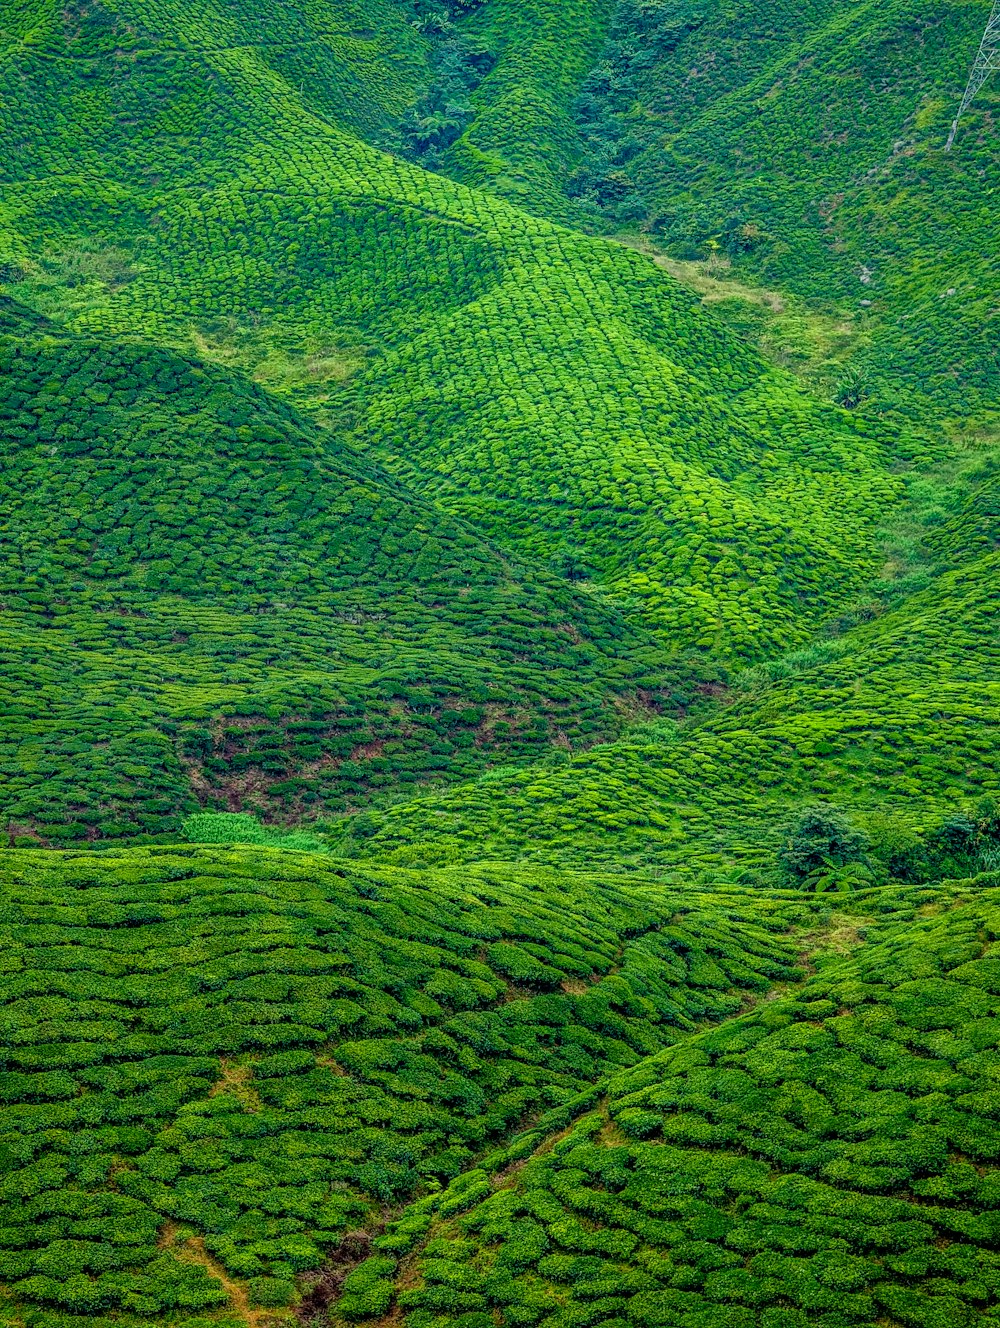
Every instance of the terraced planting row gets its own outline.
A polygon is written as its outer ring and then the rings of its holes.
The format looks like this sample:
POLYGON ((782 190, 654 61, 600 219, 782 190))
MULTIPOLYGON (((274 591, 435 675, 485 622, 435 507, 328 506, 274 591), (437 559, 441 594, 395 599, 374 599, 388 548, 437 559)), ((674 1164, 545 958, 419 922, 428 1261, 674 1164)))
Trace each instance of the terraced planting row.
POLYGON ((237 363, 338 426, 421 495, 479 526, 498 545, 570 579, 596 581, 624 611, 642 613, 671 647, 753 658, 805 640, 819 618, 851 596, 877 568, 871 533, 900 490, 891 466, 921 445, 890 427, 817 402, 730 334, 649 261, 620 247, 559 228, 502 201, 373 150, 348 131, 311 111, 294 84, 258 50, 256 10, 227 15, 231 45, 215 45, 207 16, 176 4, 131 11, 125 3, 107 13, 105 27, 43 7, 30 42, 6 57, 13 87, 39 79, 28 124, 11 98, 7 131, 20 146, 7 188, 7 279, 21 300, 79 333, 164 342, 237 363), (44 128, 66 120, 66 90, 90 79, 103 90, 76 146, 44 128), (191 108, 190 133, 177 135, 164 119, 163 95, 191 108), (123 92, 113 47, 135 52, 123 92), (85 175, 74 189, 63 188, 67 152, 85 175))
POLYGON ((495 757, 524 761, 556 741, 570 747, 618 731, 631 713, 690 696, 699 674, 670 664, 645 631, 554 575, 513 565, 472 530, 409 493, 376 467, 237 375, 167 351, 48 335, 10 305, 9 340, 0 354, 0 424, 7 447, 0 479, 7 523, 0 558, 6 720, 0 740, 0 817, 9 837, 49 841, 176 833, 180 816, 200 806, 246 806, 282 818, 362 804, 374 794, 424 781, 466 777, 495 757))
POLYGON ((530 1118, 565 1103, 609 1070, 633 1065, 704 1024, 726 1019, 775 982, 799 972, 788 928, 810 912, 798 899, 624 892, 613 878, 477 870, 440 874, 354 869, 314 854, 262 849, 164 848, 93 855, 8 851, 2 857, 5 1065, 1 1080, 0 1145, 5 1164, 0 1277, 13 1298, 7 1321, 59 1327, 86 1321, 136 1325, 150 1316, 210 1310, 228 1303, 225 1288, 195 1256, 202 1250, 245 1286, 251 1305, 281 1307, 295 1300, 297 1275, 317 1268, 344 1236, 415 1195, 436 1191, 530 1118))
POLYGON ((399 862, 444 862, 481 856, 575 863, 603 861, 661 865, 675 879, 745 871, 750 879, 773 880, 782 833, 804 805, 834 802, 864 818, 890 857, 895 844, 914 843, 953 816, 1000 792, 995 750, 998 656, 992 627, 997 558, 993 553, 946 572, 865 625, 748 674, 715 716, 682 728, 660 722, 579 755, 504 772, 367 816, 352 832, 350 820, 335 827, 340 848, 399 862))
POLYGON ((388 1304, 397 1257, 406 1250, 397 1301, 410 1328, 501 1325, 668 1325, 672 1328, 828 1328, 991 1324, 1000 1319, 1000 1266, 996 1255, 1000 1144, 996 1118, 995 1072, 999 1003, 997 878, 989 876, 964 889, 912 894, 912 911, 829 963, 798 989, 612 1077, 604 1097, 592 1094, 568 1126, 541 1143, 532 1135, 517 1149, 420 1204, 379 1244, 384 1249, 352 1276, 344 1306, 350 1311, 378 1285, 388 1304))

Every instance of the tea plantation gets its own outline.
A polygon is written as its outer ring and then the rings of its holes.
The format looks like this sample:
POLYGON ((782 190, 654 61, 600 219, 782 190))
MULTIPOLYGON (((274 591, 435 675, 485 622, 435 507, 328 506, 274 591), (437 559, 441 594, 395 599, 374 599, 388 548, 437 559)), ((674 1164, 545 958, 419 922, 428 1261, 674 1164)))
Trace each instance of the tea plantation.
POLYGON ((617 743, 519 770, 496 770, 467 787, 423 797, 337 827, 340 843, 399 862, 457 861, 482 855, 570 863, 602 861, 660 865, 676 876, 768 869, 784 827, 803 803, 834 802, 872 820, 875 832, 891 843, 935 828, 957 812, 1000 794, 996 736, 1000 698, 994 600, 1000 564, 993 553, 937 575, 926 588, 842 635, 743 675, 726 703, 707 719, 679 726, 658 722, 634 731, 617 743))
POLYGON ((1000 705, 999 83, 986 81, 946 154, 943 146, 990 8, 983 0, 303 0, 0 0, 0 1328, 1000 1328, 1000 705))
POLYGON ((265 19, 240 5, 220 23, 230 32, 222 46, 205 9, 146 4, 134 15, 125 3, 102 18, 42 6, 26 41, 7 55, 2 133, 17 145, 4 193, 4 265, 18 300, 81 334, 167 343, 240 366, 345 433, 416 492, 476 526, 500 547, 574 580, 593 581, 625 612, 640 612, 670 646, 750 659, 805 640, 819 618, 851 597, 877 569, 871 534, 900 489, 893 470, 923 445, 887 422, 859 417, 813 398, 724 328, 653 264, 620 246, 564 229, 374 149, 305 102, 289 69, 271 64, 265 19))
POLYGON ((881 5, 753 0, 735 7, 692 0, 624 0, 570 4, 563 0, 488 0, 457 21, 460 33, 486 39, 498 63, 469 96, 470 117, 443 161, 446 170, 501 192, 535 211, 594 229, 644 233, 676 258, 710 261, 717 276, 742 275, 808 297, 818 309, 834 309, 870 343, 862 359, 863 392, 898 409, 995 421, 998 362, 995 250, 985 239, 994 229, 1000 161, 995 131, 999 89, 989 81, 973 104, 950 154, 943 150, 991 6, 957 0, 891 0, 881 5))
POLYGON ((114 1323, 225 1305, 226 1290, 186 1249, 191 1243, 246 1283, 256 1305, 283 1305, 294 1299, 296 1274, 317 1267, 345 1233, 462 1172, 498 1138, 577 1093, 612 1068, 630 1067, 698 1027, 733 1016, 745 1001, 799 972, 787 928, 808 913, 799 900, 622 891, 612 878, 490 871, 426 874, 341 867, 313 854, 261 849, 163 848, 96 854, 7 851, 2 871, 5 1070, 0 1079, 4 1179, 0 1274, 20 1306, 12 1322, 67 1325, 115 1309, 114 1323))
POLYGON ((347 1308, 352 1310, 375 1269, 387 1278, 398 1252, 408 1250, 398 1297, 408 1324, 655 1324, 708 1327, 901 1324, 921 1327, 996 1323, 1000 1317, 1000 1268, 996 1257, 1000 1140, 996 1118, 995 1067, 1000 997, 997 974, 998 894, 995 876, 962 887, 915 894, 906 921, 902 910, 855 954, 826 963, 807 982, 752 1012, 609 1078, 602 1094, 591 1092, 567 1127, 540 1143, 534 1136, 438 1196, 421 1202, 380 1245, 386 1252, 352 1275, 347 1308))
POLYGON ((0 425, 7 445, 0 480, 6 526, 0 556, 5 721, 0 742, 4 820, 11 837, 52 841, 176 833, 180 815, 199 806, 240 802, 282 816, 362 802, 375 790, 469 774, 496 752, 524 759, 552 742, 583 743, 620 730, 628 712, 690 694, 700 671, 669 663, 648 634, 552 574, 513 565, 471 530, 403 489, 371 463, 238 375, 161 349, 35 334, 9 310, 10 335, 0 353, 0 425))

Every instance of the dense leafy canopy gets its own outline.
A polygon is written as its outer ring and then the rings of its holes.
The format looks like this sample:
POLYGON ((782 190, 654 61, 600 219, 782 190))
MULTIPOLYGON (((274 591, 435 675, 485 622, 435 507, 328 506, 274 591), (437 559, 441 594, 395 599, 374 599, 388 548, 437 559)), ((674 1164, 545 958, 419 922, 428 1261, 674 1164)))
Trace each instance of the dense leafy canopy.
POLYGON ((453 794, 445 791, 388 809, 366 827, 366 849, 398 861, 444 861, 489 854, 578 863, 600 860, 664 864, 679 874, 744 868, 767 871, 794 808, 830 800, 856 808, 882 836, 931 832, 957 811, 1000 793, 996 732, 1000 699, 994 601, 999 555, 991 554, 933 578, 930 585, 879 616, 774 666, 750 672, 716 715, 679 729, 652 725, 614 744, 519 771, 499 771, 453 794))
POLYGON ((695 0, 617 0, 617 4, 499 0, 467 25, 490 32, 502 63, 476 96, 483 108, 452 153, 467 175, 548 215, 565 215, 597 227, 644 231, 681 259, 705 258, 822 302, 870 331, 865 391, 906 410, 995 419, 998 358, 995 251, 986 238, 995 227, 995 197, 1000 171, 995 129, 1000 88, 987 82, 964 121, 955 151, 944 153, 948 133, 990 6, 953 0, 892 0, 876 5, 794 0, 727 5, 695 0), (509 98, 505 85, 517 79, 521 88, 547 87, 544 106, 509 98), (507 168, 508 144, 534 169, 527 182, 507 168), (539 142, 559 145, 560 155, 541 179, 539 142), (567 75, 558 77, 545 33, 557 37, 567 75))
POLYGON ((0 1273, 18 1299, 86 1315, 117 1308, 141 1315, 226 1302, 217 1279, 161 1248, 164 1222, 248 1283, 259 1304, 293 1297, 295 1273, 314 1268, 345 1232, 386 1205, 457 1175, 489 1144, 537 1113, 565 1102, 610 1068, 632 1066, 701 1024, 733 1015, 746 995, 797 972, 794 950, 782 933, 802 910, 797 900, 756 908, 749 899, 626 893, 611 879, 482 870, 431 875, 339 867, 318 855, 271 849, 169 849, 94 855, 7 851, 2 871, 5 1067, 0 1077, 0 1145, 5 1164, 0 1273))
MULTIPOLYGON (((419 1205, 429 1229, 400 1301, 418 1328, 456 1324, 661 1324, 676 1328, 902 1324, 914 1328, 1000 1321, 1000 1269, 996 1253, 1000 1145, 994 1079, 1000 998, 997 975, 998 895, 993 877, 967 894, 916 895, 917 908, 890 913, 859 953, 830 962, 798 990, 610 1079, 606 1099, 578 1115, 552 1145, 532 1152, 522 1167, 492 1170, 419 1205)), ((406 1220, 385 1249, 405 1247, 406 1220)))
POLYGON ((19 298, 80 332, 165 341, 244 363, 274 388, 350 428, 356 443, 448 511, 471 520, 502 546, 576 579, 597 579, 622 607, 642 612, 671 645, 753 657, 805 639, 816 619, 855 591, 877 568, 863 551, 899 484, 887 471, 901 442, 894 430, 816 401, 705 314, 691 297, 643 258, 617 245, 582 236, 373 150, 305 102, 290 71, 268 64, 271 50, 256 15, 237 9, 223 21, 231 44, 220 46, 205 9, 145 4, 133 15, 128 0, 106 14, 107 27, 51 9, 37 16, 31 42, 11 50, 5 132, 18 144, 7 191, 9 266, 19 298), (81 130, 67 99, 77 84, 95 119, 77 150, 45 128, 48 119, 81 130), (186 134, 162 124, 163 105, 192 107, 186 134), (357 367, 350 386, 335 391, 344 356, 357 367), (62 186, 68 153, 81 186, 62 186), (134 53, 122 80, 120 49, 134 53))
POLYGON ((0 355, 0 424, 6 449, 0 480, 5 522, 0 558, 6 720, 0 746, 5 824, 14 838, 72 839, 176 831, 178 814, 206 801, 227 807, 234 800, 287 816, 319 802, 328 810, 363 801, 374 789, 471 773, 495 752, 510 758, 533 756, 554 738, 575 745, 618 730, 628 709, 690 695, 695 679, 610 608, 551 574, 512 565, 470 529, 407 492, 372 464, 237 375, 161 350, 26 335, 23 316, 0 355))
POLYGON ((998 389, 995 85, 983 88, 950 155, 941 148, 985 14, 958 0, 744 0, 59 0, 0 1, 0 837, 0 1328, 963 1328, 1000 1323, 998 1074, 1000 890, 998 389))

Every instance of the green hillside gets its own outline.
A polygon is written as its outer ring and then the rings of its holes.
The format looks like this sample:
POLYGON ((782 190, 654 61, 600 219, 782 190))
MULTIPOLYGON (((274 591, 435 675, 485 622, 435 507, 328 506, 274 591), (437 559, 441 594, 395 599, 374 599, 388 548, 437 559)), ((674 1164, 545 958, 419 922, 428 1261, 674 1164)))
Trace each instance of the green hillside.
POLYGON ((1 816, 9 834, 26 842, 176 834, 179 816, 203 804, 254 809, 282 818, 355 806, 379 790, 468 775, 496 755, 524 760, 556 740, 568 747, 619 731, 631 712, 692 694, 693 674, 664 667, 663 653, 601 603, 546 574, 512 566, 476 534, 405 491, 363 458, 239 376, 166 350, 26 333, 24 319, 13 328, 0 362, 0 424, 7 447, 0 483, 4 513, 0 624, 4 652, 1 816))
MULTIPOLYGON (((8 113, 25 115, 5 128, 19 148, 4 191, 11 288, 22 302, 81 334, 160 341, 232 363, 345 428, 413 489, 480 527, 499 545, 565 575, 605 585, 623 611, 642 613, 670 645, 754 658, 804 640, 817 621, 855 592, 877 568, 872 531, 898 489, 889 471, 916 446, 893 429, 817 402, 726 330, 648 261, 620 247, 552 226, 502 202, 376 152, 308 104, 266 46, 207 46, 205 13, 183 7, 143 8, 141 36, 127 5, 70 23, 53 8, 8 59, 8 113), (46 131, 46 119, 80 129, 76 97, 93 111, 74 159, 76 186, 66 184, 66 144, 46 131), (192 107, 189 134, 164 121, 163 104, 192 107), (130 51, 128 80, 119 78, 119 49, 130 51)), ((254 37, 254 16, 235 11, 233 39, 254 37)))
POLYGON ((6 851, 2 871, 5 1067, 0 1079, 4 1219, 0 1229, 3 1323, 47 1327, 290 1323, 289 1304, 321 1322, 380 1320, 394 1300, 408 1323, 759 1323, 808 1321, 874 1324, 885 1310, 903 1324, 970 1323, 996 1306, 993 1174, 998 1154, 991 1072, 996 1037, 997 878, 842 896, 836 913, 822 896, 728 888, 701 892, 592 874, 483 868, 422 872, 342 865, 304 852, 186 847, 89 854, 6 851))
POLYGON ((706 720, 682 725, 654 722, 611 745, 519 770, 498 770, 467 787, 414 800, 347 828, 344 843, 395 861, 442 862, 489 856, 569 863, 612 862, 664 866, 679 877, 775 868, 775 852, 796 808, 816 802, 832 802, 874 819, 879 835, 908 837, 934 831, 957 811, 1000 794, 996 736, 1000 656, 993 627, 998 558, 995 553, 943 574, 872 621, 741 677, 722 708, 706 720))
MULTIPOLYGON (((452 111, 444 140, 425 146, 404 121, 404 143, 417 147, 419 156, 454 178, 492 190, 536 212, 563 220, 579 220, 578 211, 566 195, 566 181, 579 170, 585 155, 585 141, 573 111, 580 85, 599 55, 615 11, 615 0, 586 0, 570 5, 561 0, 487 0, 479 4, 454 5, 443 30, 430 32, 440 54, 431 84, 415 111, 416 129, 429 118, 423 112, 460 106, 459 114, 452 111), (465 96, 457 87, 455 64, 467 74, 465 96)), ((417 5, 429 14, 440 8, 431 2, 417 5)))
POLYGON ((997 81, 986 83, 947 154, 943 144, 988 13, 979 0, 741 0, 0 0, 0 1308, 5 1328, 999 1328, 1000 692, 1000 376, 997 81))
POLYGON ((631 1066, 700 1025, 733 1016, 747 996, 796 973, 794 950, 782 933, 803 910, 797 902, 623 893, 611 878, 481 871, 449 875, 338 868, 309 853, 168 848, 96 855, 8 851, 1 862, 6 1068, 0 1076, 0 1138, 5 1166, 0 1274, 19 1307, 2 1321, 53 1327, 90 1322, 137 1325, 164 1311, 172 1322, 217 1322, 190 1316, 228 1305, 214 1266, 248 1285, 252 1304, 281 1308, 294 1298, 296 1274, 316 1268, 347 1232, 446 1182, 530 1116, 566 1102, 608 1068, 631 1066))
POLYGON ((433 162, 448 173, 511 197, 537 213, 600 231, 643 232, 675 258, 708 261, 714 277, 748 276, 848 321, 865 345, 858 366, 865 393, 896 409, 939 412, 996 425, 997 328, 995 251, 990 242, 1000 168, 995 132, 998 91, 988 82, 965 119, 954 151, 943 150, 989 11, 988 3, 893 0, 888 4, 782 3, 727 6, 695 0, 622 0, 571 5, 562 0, 486 0, 458 13, 442 43, 484 45, 495 64, 467 95, 451 92, 463 109, 455 142, 433 162))
POLYGON ((1000 162, 995 129, 998 89, 988 83, 964 120, 955 149, 946 155, 943 147, 989 12, 988 4, 894 0, 887 4, 747 4, 739 6, 621 0, 604 49, 585 81, 576 107, 591 153, 570 187, 603 224, 645 228, 682 259, 716 255, 757 278, 840 309, 875 335, 865 362, 868 390, 878 399, 911 409, 913 396, 953 416, 995 419, 997 362, 996 256, 987 238, 993 226, 1000 162))
MULTIPOLYGON (((400 863, 435 864, 490 858, 581 865, 654 866, 672 881, 724 879, 781 883, 779 850, 801 810, 815 804, 839 805, 870 836, 877 872, 919 860, 922 871, 937 869, 936 848, 948 825, 976 822, 979 806, 1000 799, 1000 771, 996 759, 998 661, 994 607, 998 544, 995 455, 988 445, 910 477, 910 515, 887 543, 886 577, 806 648, 730 675, 728 685, 715 687, 716 710, 648 720, 617 741, 577 754, 558 752, 526 769, 499 769, 455 790, 444 790, 329 827, 339 852, 400 863)), ((946 872, 972 870, 975 856, 943 864, 946 872)))
POLYGON ((996 880, 982 877, 974 886, 916 895, 914 908, 877 928, 858 952, 823 965, 814 977, 759 1009, 615 1076, 580 1104, 569 1126, 540 1143, 535 1135, 464 1182, 417 1206, 423 1220, 404 1219, 386 1250, 409 1250, 399 1296, 410 1324, 662 1324, 680 1328, 896 1324, 914 1326, 993 1324, 1000 1316, 996 1239, 998 1135, 992 1062, 998 1002, 996 880))

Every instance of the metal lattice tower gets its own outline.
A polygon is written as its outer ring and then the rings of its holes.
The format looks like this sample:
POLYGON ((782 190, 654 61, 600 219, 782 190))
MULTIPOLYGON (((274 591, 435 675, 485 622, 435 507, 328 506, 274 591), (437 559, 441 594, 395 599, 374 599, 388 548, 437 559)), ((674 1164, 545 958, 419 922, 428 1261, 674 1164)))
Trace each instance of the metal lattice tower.
POLYGON ((994 0, 990 17, 969 77, 968 83, 949 135, 946 145, 946 150, 950 150, 954 141, 960 119, 979 90, 994 71, 1000 70, 1000 0, 994 0))

